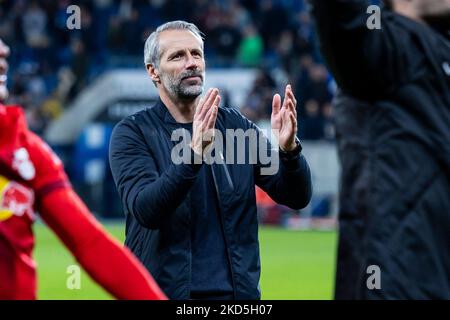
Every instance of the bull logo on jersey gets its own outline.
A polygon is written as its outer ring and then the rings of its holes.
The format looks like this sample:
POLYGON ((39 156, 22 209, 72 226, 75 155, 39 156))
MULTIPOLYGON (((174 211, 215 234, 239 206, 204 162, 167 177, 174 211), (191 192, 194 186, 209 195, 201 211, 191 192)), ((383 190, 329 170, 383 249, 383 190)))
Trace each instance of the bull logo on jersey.
POLYGON ((14 216, 20 217, 26 215, 33 220, 33 212, 34 194, 31 190, 16 182, 7 180, 4 176, 0 176, 0 222, 8 219, 14 216))

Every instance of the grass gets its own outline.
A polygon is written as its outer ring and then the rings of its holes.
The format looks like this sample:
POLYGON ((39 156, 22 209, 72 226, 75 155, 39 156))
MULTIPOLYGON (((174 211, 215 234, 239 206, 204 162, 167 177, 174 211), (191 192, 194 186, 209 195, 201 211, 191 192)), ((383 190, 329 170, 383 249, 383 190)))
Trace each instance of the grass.
MULTIPOLYGON (((261 227, 259 235, 260 241, 262 270, 261 275, 262 299, 332 299, 335 260, 336 232, 300 231, 293 231, 269 227, 261 227)), ((111 299, 110 295, 90 279, 83 270, 81 276, 81 288, 72 290, 67 289, 66 283, 70 275, 67 271, 68 266, 76 264, 75 260, 54 235, 43 224, 35 224, 36 242, 35 258, 38 264, 38 299, 111 299)), ((124 226, 120 224, 108 224, 105 228, 123 243, 124 235, 124 226)))

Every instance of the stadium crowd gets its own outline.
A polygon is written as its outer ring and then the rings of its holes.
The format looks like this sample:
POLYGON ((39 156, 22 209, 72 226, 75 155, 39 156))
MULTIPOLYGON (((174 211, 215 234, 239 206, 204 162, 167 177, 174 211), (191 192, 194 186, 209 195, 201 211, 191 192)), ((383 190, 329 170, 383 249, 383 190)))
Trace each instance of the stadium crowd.
POLYGON ((334 83, 323 64, 317 48, 313 24, 307 12, 304 0, 98 0, 91 1, 4 0, 0 2, 0 37, 13 48, 11 58, 9 85, 11 94, 10 103, 16 103, 25 107, 31 129, 41 135, 49 122, 58 117, 77 94, 103 72, 116 67, 142 68, 143 42, 156 26, 167 20, 181 19, 195 23, 206 34, 205 51, 208 67, 224 68, 237 67, 258 69, 258 75, 241 111, 254 122, 270 118, 271 98, 287 82, 292 83, 296 95, 300 98, 298 103, 300 137, 305 140, 334 139, 333 110, 330 103, 334 89, 334 83), (69 15, 67 8, 74 3, 81 9, 81 29, 69 30, 65 24, 69 15))

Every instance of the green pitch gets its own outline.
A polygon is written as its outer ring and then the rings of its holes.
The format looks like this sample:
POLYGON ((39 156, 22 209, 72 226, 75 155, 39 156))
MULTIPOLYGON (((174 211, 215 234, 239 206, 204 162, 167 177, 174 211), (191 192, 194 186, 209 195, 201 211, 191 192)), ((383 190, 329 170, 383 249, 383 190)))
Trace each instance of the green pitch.
MULTIPOLYGON (((261 227, 259 235, 260 241, 262 271, 261 276, 262 299, 332 299, 336 242, 336 233, 311 231, 306 232, 292 231, 277 228, 261 227)), ((80 284, 80 289, 69 290, 66 283, 70 275, 67 271, 69 266, 77 263, 48 228, 40 224, 35 224, 36 242, 35 258, 38 264, 38 299, 111 299, 110 295, 92 281, 86 273, 82 272, 80 284)), ((106 229, 122 242, 124 238, 124 226, 120 224, 107 224, 106 229)))

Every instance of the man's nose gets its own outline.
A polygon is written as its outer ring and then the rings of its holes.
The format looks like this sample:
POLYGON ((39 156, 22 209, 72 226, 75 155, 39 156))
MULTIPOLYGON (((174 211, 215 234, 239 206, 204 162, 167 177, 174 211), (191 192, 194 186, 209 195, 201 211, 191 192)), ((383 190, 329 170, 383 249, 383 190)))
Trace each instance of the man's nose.
POLYGON ((199 64, 197 60, 190 54, 187 56, 186 67, 188 69, 197 69, 199 66, 199 64))

